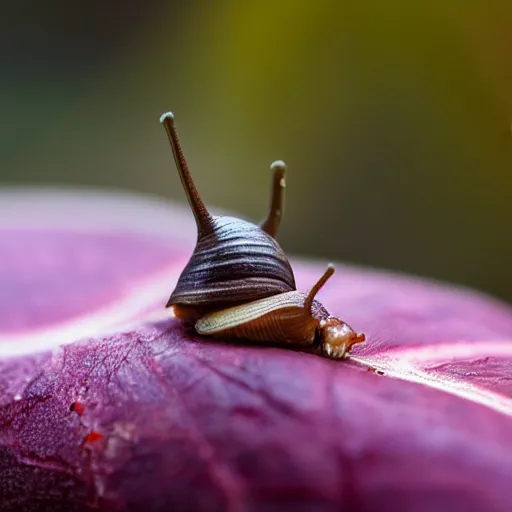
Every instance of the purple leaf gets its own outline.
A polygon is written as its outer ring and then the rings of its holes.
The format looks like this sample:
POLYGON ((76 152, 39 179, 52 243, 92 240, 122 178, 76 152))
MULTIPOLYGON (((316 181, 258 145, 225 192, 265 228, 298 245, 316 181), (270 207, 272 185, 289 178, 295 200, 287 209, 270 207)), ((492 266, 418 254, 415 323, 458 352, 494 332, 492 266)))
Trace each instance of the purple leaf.
MULTIPOLYGON (((337 265, 337 272, 318 297, 329 309, 367 336, 367 342, 354 348, 351 360, 339 362, 285 349, 219 343, 189 334, 163 307, 196 241, 193 220, 187 210, 132 197, 64 192, 35 193, 8 191, 0 196, 0 283, 0 511, 171 510, 415 511, 512 511, 512 309, 480 294, 407 277, 337 265)), ((299 289, 307 290, 324 270, 325 264, 294 260, 299 289)))

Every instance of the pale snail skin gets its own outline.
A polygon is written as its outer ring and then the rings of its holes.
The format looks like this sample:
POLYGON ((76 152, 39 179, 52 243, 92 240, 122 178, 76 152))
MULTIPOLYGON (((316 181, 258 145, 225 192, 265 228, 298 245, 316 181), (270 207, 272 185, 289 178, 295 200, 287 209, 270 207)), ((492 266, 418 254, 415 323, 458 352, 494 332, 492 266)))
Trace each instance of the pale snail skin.
POLYGON ((169 112, 161 116, 160 120, 167 132, 180 178, 196 221, 198 236, 195 249, 166 305, 173 308, 175 316, 194 327, 199 335, 230 339, 240 339, 262 344, 276 344, 311 348, 334 359, 345 358, 353 345, 365 341, 365 335, 356 333, 348 324, 330 314, 314 297, 335 271, 331 264, 308 294, 297 291, 293 271, 276 238, 283 212, 286 166, 281 160, 272 163, 273 181, 271 201, 268 216, 258 225, 232 217, 211 215, 200 198, 188 168, 178 137, 173 114, 169 112))

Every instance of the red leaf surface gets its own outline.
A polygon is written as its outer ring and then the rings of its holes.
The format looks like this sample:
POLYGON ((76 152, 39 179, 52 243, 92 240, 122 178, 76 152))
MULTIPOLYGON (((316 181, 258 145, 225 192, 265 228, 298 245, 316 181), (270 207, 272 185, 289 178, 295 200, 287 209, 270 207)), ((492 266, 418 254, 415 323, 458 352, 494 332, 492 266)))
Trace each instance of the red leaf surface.
MULTIPOLYGON (((337 265, 337 272, 318 297, 330 310, 367 335, 367 342, 355 348, 350 360, 341 362, 276 347, 257 347, 203 340, 186 331, 163 307, 196 240, 193 221, 187 210, 129 196, 63 192, 18 192, 10 190, 0 195, 0 511, 171 510, 416 511, 512 511, 512 308, 483 295, 414 278, 337 265)), ((324 262, 293 261, 299 288, 307 289, 325 269, 324 262)))

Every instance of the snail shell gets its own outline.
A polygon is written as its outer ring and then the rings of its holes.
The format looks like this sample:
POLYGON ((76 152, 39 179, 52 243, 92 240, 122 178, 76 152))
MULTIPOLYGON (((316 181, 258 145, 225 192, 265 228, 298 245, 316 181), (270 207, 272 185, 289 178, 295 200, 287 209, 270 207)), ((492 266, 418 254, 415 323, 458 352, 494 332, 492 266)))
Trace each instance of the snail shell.
POLYGON ((204 306, 214 305, 221 308, 294 290, 296 286, 292 268, 278 243, 270 236, 252 223, 228 216, 212 217, 212 230, 199 237, 194 251, 188 263, 184 269, 166 306, 178 304, 204 306))

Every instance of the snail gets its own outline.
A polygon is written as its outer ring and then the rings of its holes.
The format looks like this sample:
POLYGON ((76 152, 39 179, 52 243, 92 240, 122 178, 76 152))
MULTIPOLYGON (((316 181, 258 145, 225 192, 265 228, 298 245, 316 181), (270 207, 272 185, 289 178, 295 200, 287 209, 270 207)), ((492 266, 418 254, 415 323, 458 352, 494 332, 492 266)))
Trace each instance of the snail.
POLYGON ((273 177, 270 207, 266 218, 258 225, 234 217, 211 215, 202 201, 196 188, 183 153, 172 113, 168 112, 159 118, 166 130, 180 178, 197 226, 197 241, 192 256, 182 272, 165 307, 173 308, 174 316, 192 326, 199 335, 225 339, 244 340, 261 344, 274 344, 312 349, 333 358, 345 358, 354 344, 365 341, 365 335, 356 333, 348 324, 330 315, 326 309, 315 297, 335 271, 331 264, 307 294, 297 291, 293 270, 276 238, 283 211, 286 165, 281 161, 276 161, 271 166, 273 177))

